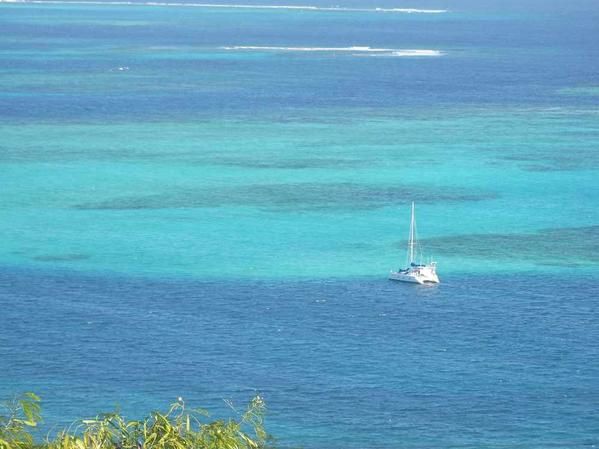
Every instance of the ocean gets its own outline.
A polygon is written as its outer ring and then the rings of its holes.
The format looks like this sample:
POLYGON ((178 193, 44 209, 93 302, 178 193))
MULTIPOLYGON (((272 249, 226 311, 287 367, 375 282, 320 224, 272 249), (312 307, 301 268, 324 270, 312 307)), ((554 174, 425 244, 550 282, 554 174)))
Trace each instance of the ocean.
POLYGON ((0 399, 31 390, 42 396, 45 422, 40 432, 53 432, 76 419, 119 408, 130 418, 167 406, 178 397, 226 417, 231 411, 224 400, 243 406, 254 394, 262 394, 268 407, 267 427, 279 447, 315 449, 422 448, 591 448, 599 445, 599 181, 599 6, 596 2, 435 0, 410 2, 384 0, 256 2, 13 1, 0 1, 0 399), (419 237, 425 252, 438 262, 439 286, 417 286, 387 281, 388 271, 405 265, 411 201, 415 201, 419 237))

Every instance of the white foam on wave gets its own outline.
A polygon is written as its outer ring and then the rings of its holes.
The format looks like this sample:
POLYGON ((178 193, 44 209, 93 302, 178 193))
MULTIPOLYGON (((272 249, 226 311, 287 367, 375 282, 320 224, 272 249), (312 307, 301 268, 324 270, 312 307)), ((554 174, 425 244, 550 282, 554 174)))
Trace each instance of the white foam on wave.
POLYGON ((369 52, 390 52, 394 51, 393 49, 381 48, 373 48, 365 46, 337 47, 293 47, 271 46, 226 46, 220 48, 225 50, 270 51, 301 52, 369 52))
POLYGON ((241 9, 293 10, 306 11, 371 12, 398 13, 407 13, 438 14, 448 12, 444 9, 428 9, 406 8, 361 8, 357 7, 353 8, 339 7, 322 7, 307 5, 269 5, 235 4, 201 3, 159 2, 150 1, 146 2, 122 1, 79 0, 68 1, 70 0, 0 0, 0 3, 48 4, 72 4, 95 5, 116 5, 139 6, 172 7, 220 8, 241 9))
POLYGON ((446 53, 438 50, 422 49, 406 49, 402 50, 396 50, 389 53, 384 53, 371 56, 378 56, 401 57, 435 57, 442 56, 446 53))
POLYGON ((220 49, 232 51, 261 51, 284 52, 326 52, 331 53, 344 52, 362 56, 375 56, 398 57, 421 57, 442 56, 446 53, 438 50, 428 49, 402 49, 380 48, 374 48, 366 46, 334 47, 294 47, 272 46, 225 46, 220 49))
POLYGON ((411 13, 439 14, 449 12, 445 9, 429 9, 407 8, 374 8, 375 11, 386 12, 396 12, 412 14, 411 13))

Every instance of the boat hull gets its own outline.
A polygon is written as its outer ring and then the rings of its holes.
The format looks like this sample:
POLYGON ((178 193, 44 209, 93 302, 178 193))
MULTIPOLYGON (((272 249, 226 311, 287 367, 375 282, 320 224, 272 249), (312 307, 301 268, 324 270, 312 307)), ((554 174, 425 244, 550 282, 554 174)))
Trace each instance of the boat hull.
POLYGON ((389 275, 389 279, 396 281, 404 282, 421 284, 430 283, 439 283, 440 281, 435 271, 427 267, 423 267, 415 270, 411 269, 399 271, 391 271, 389 275))

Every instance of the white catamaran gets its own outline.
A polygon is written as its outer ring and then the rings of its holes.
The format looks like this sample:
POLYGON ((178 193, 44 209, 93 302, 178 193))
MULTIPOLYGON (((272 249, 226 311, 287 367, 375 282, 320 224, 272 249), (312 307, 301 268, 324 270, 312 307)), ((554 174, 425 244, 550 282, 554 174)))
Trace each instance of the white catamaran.
POLYGON ((439 279, 436 273, 436 262, 431 260, 427 263, 423 263, 420 248, 417 242, 414 202, 412 202, 411 211, 411 215, 410 232, 408 244, 407 261, 407 268, 401 269, 390 272, 389 279, 399 281, 422 284, 427 283, 440 283, 439 279), (418 264, 415 262, 415 252, 418 252, 419 258, 418 264))

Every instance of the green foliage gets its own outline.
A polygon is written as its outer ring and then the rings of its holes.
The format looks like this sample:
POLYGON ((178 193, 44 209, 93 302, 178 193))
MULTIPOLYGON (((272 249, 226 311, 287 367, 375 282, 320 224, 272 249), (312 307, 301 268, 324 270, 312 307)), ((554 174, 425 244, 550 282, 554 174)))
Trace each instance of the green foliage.
POLYGON ((109 413, 100 415, 93 419, 82 420, 75 423, 68 429, 61 432, 54 438, 49 438, 42 444, 35 444, 28 428, 35 427, 40 420, 39 398, 32 393, 28 393, 6 405, 7 415, 0 415, 0 449, 263 449, 267 447, 268 436, 264 428, 265 404, 258 395, 251 401, 243 412, 238 412, 231 406, 236 415, 236 419, 205 422, 209 414, 204 410, 187 408, 182 398, 173 404, 166 413, 155 411, 143 420, 137 421, 128 421, 118 413, 109 413))
POLYGON ((33 438, 29 432, 29 428, 36 427, 41 420, 40 411, 40 398, 33 393, 25 393, 25 394, 10 401, 0 405, 0 422, 0 449, 25 449, 33 446, 33 438))

